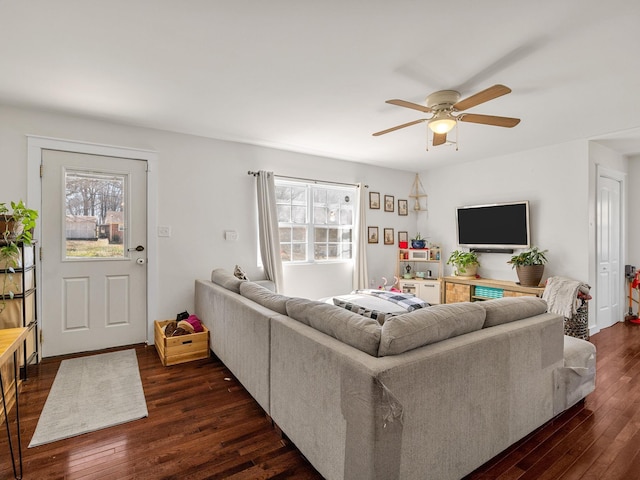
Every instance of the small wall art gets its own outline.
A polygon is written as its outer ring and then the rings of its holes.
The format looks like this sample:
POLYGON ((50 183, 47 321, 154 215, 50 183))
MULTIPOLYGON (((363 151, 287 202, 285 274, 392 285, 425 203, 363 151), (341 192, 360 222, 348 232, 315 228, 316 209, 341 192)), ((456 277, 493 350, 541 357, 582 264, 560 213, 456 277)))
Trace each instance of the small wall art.
POLYGON ((377 226, 369 226, 368 229, 368 243, 372 243, 375 244, 379 243, 378 236, 379 235, 378 228, 377 226))
POLYGON ((384 210, 386 212, 394 212, 394 196, 389 195, 385 195, 384 198, 385 203, 384 210))
POLYGON ((398 199, 398 215, 403 216, 407 216, 408 214, 408 200, 404 199, 398 199))
POLYGON ((369 192, 369 208, 372 209, 380 209, 380 193, 378 192, 369 192))
POLYGON ((392 228, 384 228, 384 244, 387 245, 394 245, 394 229, 392 228))

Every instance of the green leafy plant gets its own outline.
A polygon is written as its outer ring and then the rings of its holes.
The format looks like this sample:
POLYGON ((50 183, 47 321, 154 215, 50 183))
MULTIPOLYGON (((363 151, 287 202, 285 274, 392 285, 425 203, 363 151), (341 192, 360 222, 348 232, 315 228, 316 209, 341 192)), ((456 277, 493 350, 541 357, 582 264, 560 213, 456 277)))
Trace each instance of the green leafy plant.
POLYGON ((468 251, 454 250, 450 255, 447 264, 454 266, 456 270, 459 274, 463 274, 467 273, 467 268, 475 265, 480 266, 480 264, 476 253, 471 251, 467 252, 468 251))
POLYGON ((547 263, 547 259, 545 255, 549 250, 541 250, 537 247, 534 246, 529 249, 511 257, 511 258, 507 263, 511 264, 513 268, 520 266, 524 266, 543 265, 547 263))
POLYGON ((19 245, 31 245, 33 240, 32 236, 38 216, 37 210, 29 209, 21 200, 18 202, 10 202, 10 208, 4 203, 0 203, 0 225, 4 225, 0 232, 0 269, 4 270, 2 288, 0 291, 0 314, 6 308, 6 296, 10 299, 14 299, 14 291, 10 288, 15 285, 13 282, 13 275, 18 264, 18 260, 20 252, 19 245))

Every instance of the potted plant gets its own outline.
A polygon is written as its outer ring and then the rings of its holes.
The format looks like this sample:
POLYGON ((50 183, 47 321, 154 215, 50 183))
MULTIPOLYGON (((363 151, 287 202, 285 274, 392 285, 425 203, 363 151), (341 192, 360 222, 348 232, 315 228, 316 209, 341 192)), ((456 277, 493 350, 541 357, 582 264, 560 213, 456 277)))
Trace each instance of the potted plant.
POLYGON ((27 208, 21 199, 18 203, 10 202, 10 208, 4 203, 0 203, 0 269, 5 271, 2 282, 2 287, 0 290, 0 314, 6 306, 6 295, 11 299, 14 297, 14 293, 9 282, 13 282, 13 276, 14 270, 18 265, 18 260, 20 252, 19 245, 31 245, 33 232, 39 213, 35 210, 27 208))
POLYGON ((454 275, 459 276, 475 277, 478 268, 480 265, 476 252, 468 251, 455 250, 450 255, 449 259, 447 260, 447 264, 454 266, 454 275))
POLYGON ((422 238, 420 233, 418 232, 415 237, 411 239, 411 247, 414 249, 424 249, 426 246, 426 240, 422 238))
POLYGON ((544 265, 547 263, 546 254, 548 250, 541 250, 535 246, 516 255, 512 256, 508 262, 515 268, 518 276, 519 282, 522 286, 538 286, 544 273, 544 265))

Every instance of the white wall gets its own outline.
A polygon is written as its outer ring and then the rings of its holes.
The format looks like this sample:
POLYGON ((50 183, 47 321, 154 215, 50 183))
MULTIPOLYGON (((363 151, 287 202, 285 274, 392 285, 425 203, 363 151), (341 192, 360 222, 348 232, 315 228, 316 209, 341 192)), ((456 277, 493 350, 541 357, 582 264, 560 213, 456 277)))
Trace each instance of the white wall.
MULTIPOLYGON (((629 158, 628 164, 628 180, 627 184, 628 196, 627 223, 628 227, 627 232, 628 247, 627 252, 627 263, 635 266, 640 270, 640 215, 638 214, 640 201, 640 197, 637 192, 640 191, 638 187, 640 184, 640 155, 629 158)), ((634 305, 634 312, 639 306, 634 305)))
MULTIPOLYGON (((429 198, 429 214, 425 222, 427 230, 433 241, 442 243, 444 261, 456 247, 455 210, 456 206, 526 200, 530 201, 530 212, 532 244, 549 251, 547 257, 549 261, 545 269, 544 278, 554 275, 563 275, 578 279, 588 280, 588 160, 587 141, 578 141, 489 159, 472 163, 454 165, 427 171, 422 176, 429 198)), ((517 281, 516 273, 507 262, 511 255, 505 254, 483 253, 479 255, 481 266, 478 274, 488 278, 517 281)), ((451 275, 451 267, 446 267, 444 271, 451 275)))
MULTIPOLYGON (((27 197, 27 134, 132 148, 152 150, 158 153, 158 224, 172 227, 172 237, 158 239, 159 298, 157 310, 159 318, 173 318, 177 312, 193 309, 193 285, 196 278, 209 278, 213 267, 233 268, 235 264, 240 264, 251 278, 264 278, 257 262, 257 242, 255 196, 255 179, 247 174, 248 170, 272 170, 277 174, 351 183, 362 182, 370 185, 370 190, 406 199, 414 177, 413 173, 229 142, 144 128, 121 125, 59 114, 0 106, 0 174, 3 180, 0 192, 0 203, 27 197), (237 242, 224 241, 224 230, 237 230, 239 238, 237 242)), ((292 281, 290 294, 315 297, 344 292, 350 288, 350 276, 345 282, 344 265, 328 266, 312 277, 301 273, 306 282, 292 281)), ((368 247, 370 277, 378 284, 382 276, 392 277, 395 264, 395 247, 379 244, 368 247)), ((399 217, 396 213, 368 210, 368 223, 383 227, 415 231, 415 217, 399 217)))

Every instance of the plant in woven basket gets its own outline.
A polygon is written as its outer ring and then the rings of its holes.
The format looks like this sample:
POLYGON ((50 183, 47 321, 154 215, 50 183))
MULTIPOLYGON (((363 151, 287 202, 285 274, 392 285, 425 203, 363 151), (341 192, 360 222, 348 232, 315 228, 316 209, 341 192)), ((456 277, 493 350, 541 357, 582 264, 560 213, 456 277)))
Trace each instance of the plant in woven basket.
POLYGON ((32 244, 32 236, 39 213, 35 210, 27 208, 22 201, 16 202, 10 202, 10 208, 4 203, 0 203, 0 270, 4 270, 2 285, 0 292, 0 314, 5 310, 7 297, 12 300, 14 296, 13 288, 17 286, 13 280, 14 269, 18 266, 19 250, 19 244, 27 246, 32 244))
POLYGON ((549 250, 542 250, 534 246, 512 257, 508 262, 515 268, 521 285, 526 286, 538 286, 543 275, 544 271, 544 266, 547 262, 546 254, 549 250))

